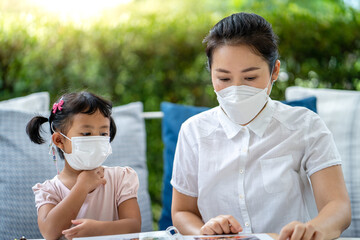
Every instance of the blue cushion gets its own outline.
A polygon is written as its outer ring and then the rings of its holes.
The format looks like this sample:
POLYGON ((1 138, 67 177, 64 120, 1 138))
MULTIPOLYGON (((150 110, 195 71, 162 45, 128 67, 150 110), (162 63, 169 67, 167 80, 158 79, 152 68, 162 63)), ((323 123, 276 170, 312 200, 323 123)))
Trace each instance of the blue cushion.
POLYGON ((305 107, 311 110, 316 113, 317 113, 317 108, 316 103, 317 105, 317 100, 315 96, 311 96, 309 97, 297 100, 287 101, 282 101, 282 103, 292 106, 300 106, 305 107))
MULTIPOLYGON (((159 229, 164 231, 167 227, 172 226, 171 212, 172 192, 172 187, 170 183, 172 175, 173 161, 179 132, 181 125, 185 120, 194 115, 209 109, 210 108, 204 107, 187 106, 185 105, 177 104, 166 102, 161 102, 161 110, 164 114, 162 122, 162 138, 164 145, 164 169, 162 189, 162 209, 161 216, 159 222, 159 229)), ((309 97, 304 99, 292 101, 283 101, 283 103, 293 106, 301 106, 306 107, 315 112, 317 112, 316 105, 316 97, 309 97)))
POLYGON ((164 145, 164 169, 162 189, 162 208, 161 217, 159 221, 159 229, 164 231, 167 227, 172 226, 171 212, 172 192, 172 187, 170 182, 172 175, 173 162, 178 135, 180 128, 182 123, 190 117, 203 111, 210 109, 205 107, 199 107, 189 106, 177 104, 166 102, 161 102, 161 110, 164 114, 162 121, 162 138, 164 145))

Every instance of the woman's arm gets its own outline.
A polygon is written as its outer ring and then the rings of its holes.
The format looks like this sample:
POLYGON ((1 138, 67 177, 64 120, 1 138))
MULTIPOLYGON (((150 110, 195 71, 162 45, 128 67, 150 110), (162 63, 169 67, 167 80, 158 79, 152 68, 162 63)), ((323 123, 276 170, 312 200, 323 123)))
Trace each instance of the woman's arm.
POLYGON ((130 233, 141 232, 141 218, 139 206, 136 198, 132 198, 125 201, 121 203, 118 207, 119 216, 119 220, 115 221, 98 221, 90 219, 81 219, 73 220, 72 223, 77 226, 63 231, 63 233, 67 239, 71 239, 77 237, 97 236, 110 235, 130 233))
POLYGON ((211 219, 205 224, 202 220, 201 215, 198 209, 197 204, 197 198, 188 196, 183 194, 179 192, 173 187, 172 210, 172 218, 174 226, 183 234, 188 235, 206 235, 236 233, 242 231, 242 227, 234 217, 230 215, 220 215, 216 217, 211 219))
POLYGON ((46 204, 40 207, 38 211, 38 223, 40 231, 44 238, 49 239, 57 239, 61 236, 64 229, 68 229, 72 225, 71 220, 76 218, 77 215, 86 198, 88 193, 95 189, 98 186, 107 182, 103 177, 103 169, 99 171, 99 169, 95 169, 90 171, 84 171, 80 173, 75 184, 72 188, 69 195, 65 198, 57 205, 50 204, 46 204))
POLYGON ((188 196, 183 194, 179 192, 173 187, 172 207, 171 211, 172 213, 172 218, 173 224, 182 234, 189 235, 200 235, 200 230, 204 223, 201 218, 201 216, 197 206, 197 198, 188 196))
POLYGON ((317 217, 306 223, 293 222, 285 226, 280 233, 279 240, 284 240, 288 238, 292 240, 303 239, 333 239, 338 238, 343 231, 350 225, 351 219, 351 211, 350 202, 343 176, 341 166, 337 164, 337 166, 328 167, 315 173, 310 177, 316 202, 319 213, 317 217))

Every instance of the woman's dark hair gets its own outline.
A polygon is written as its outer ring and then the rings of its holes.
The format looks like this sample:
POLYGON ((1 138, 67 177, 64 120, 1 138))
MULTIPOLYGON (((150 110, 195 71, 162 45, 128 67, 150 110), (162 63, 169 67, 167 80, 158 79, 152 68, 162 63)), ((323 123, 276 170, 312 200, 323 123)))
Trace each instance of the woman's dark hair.
MULTIPOLYGON (((62 95, 55 104, 59 104, 63 100, 60 111, 58 107, 55 111, 51 111, 50 117, 48 118, 41 116, 36 116, 30 120, 26 127, 26 132, 33 143, 41 144, 45 142, 41 135, 41 125, 46 122, 49 122, 51 134, 56 130, 66 134, 72 124, 73 116, 80 113, 87 114, 91 115, 92 114, 99 110, 103 116, 110 119, 110 141, 112 141, 116 134, 116 124, 111 116, 112 112, 112 103, 92 93, 83 91, 83 92, 70 93, 62 95)), ((60 157, 64 160, 64 156, 62 152, 58 150, 60 157)))
POLYGON ((208 69, 211 70, 212 58, 214 50, 220 46, 229 45, 238 45, 242 44, 250 46, 256 54, 260 56, 268 63, 270 72, 272 72, 273 68, 278 57, 278 49, 277 42, 278 38, 273 31, 270 23, 269 23, 262 17, 253 13, 246 13, 243 12, 234 14, 223 19, 216 24, 202 42, 207 44, 206 48, 206 52, 208 60, 208 69))

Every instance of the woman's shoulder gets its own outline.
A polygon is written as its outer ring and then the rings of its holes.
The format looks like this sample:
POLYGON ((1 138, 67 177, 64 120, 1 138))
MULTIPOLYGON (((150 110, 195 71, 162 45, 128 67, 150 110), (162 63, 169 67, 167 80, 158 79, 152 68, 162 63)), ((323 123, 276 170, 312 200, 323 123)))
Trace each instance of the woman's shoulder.
POLYGON ((181 129, 184 131, 190 131, 194 133, 199 133, 201 136, 210 134, 214 129, 218 127, 219 123, 218 116, 218 112, 220 108, 219 106, 218 106, 205 111, 195 115, 187 119, 182 125, 181 129))
POLYGON ((275 109, 274 114, 274 118, 276 119, 291 129, 310 125, 321 120, 318 114, 309 109, 305 107, 299 106, 291 106, 286 104, 279 101, 274 101, 273 99, 273 105, 275 109))

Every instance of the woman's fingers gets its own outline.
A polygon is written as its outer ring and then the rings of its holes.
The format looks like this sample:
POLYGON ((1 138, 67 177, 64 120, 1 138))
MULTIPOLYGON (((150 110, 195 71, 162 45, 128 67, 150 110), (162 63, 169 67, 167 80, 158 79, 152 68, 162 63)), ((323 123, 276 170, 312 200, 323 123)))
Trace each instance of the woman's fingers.
POLYGON ((278 240, 288 240, 286 239, 295 240, 322 240, 323 238, 323 234, 319 231, 312 225, 308 223, 303 223, 295 221, 284 226, 280 233, 278 240))
POLYGON ((305 227, 305 231, 302 237, 302 240, 311 240, 314 236, 315 232, 315 228, 311 225, 310 224, 306 224, 305 227))
POLYGON ((214 218, 213 218, 206 223, 201 229, 201 234, 209 235, 216 234, 222 234, 237 233, 243 230, 242 229, 242 228, 238 221, 232 216, 230 215, 220 215, 214 218))
POLYGON ((291 236, 291 240, 298 240, 302 239, 306 229, 305 230, 305 226, 301 224, 299 224, 294 226, 294 230, 291 236))
POLYGON ((243 229, 239 222, 232 216, 230 215, 228 215, 228 219, 231 233, 238 233, 242 231, 243 229))

